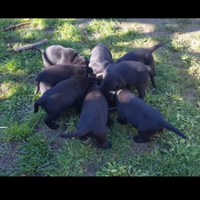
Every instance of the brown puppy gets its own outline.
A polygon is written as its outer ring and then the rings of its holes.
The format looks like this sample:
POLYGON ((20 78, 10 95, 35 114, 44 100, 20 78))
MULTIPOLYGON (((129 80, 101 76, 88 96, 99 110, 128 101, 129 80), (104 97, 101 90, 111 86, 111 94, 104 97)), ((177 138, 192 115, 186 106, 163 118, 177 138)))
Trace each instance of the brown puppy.
POLYGON ((166 121, 158 110, 151 107, 146 104, 146 102, 137 97, 137 96, 127 89, 120 89, 122 90, 118 90, 116 99, 117 105, 118 117, 117 121, 121 124, 125 124, 127 122, 129 123, 138 130, 138 135, 134 137, 134 141, 138 143, 142 143, 151 141, 150 140, 152 135, 158 131, 163 130, 161 129, 166 128, 174 132, 180 136, 184 138, 186 138, 186 136, 181 132, 166 121))
POLYGON ((102 74, 105 68, 111 63, 113 63, 112 55, 108 47, 102 43, 100 43, 94 47, 91 52, 90 61, 89 65, 93 70, 96 75, 97 80, 99 85, 102 80, 102 74))
POLYGON ((53 129, 57 129, 59 126, 51 121, 55 120, 57 118, 62 110, 69 107, 73 105, 80 107, 84 98, 87 89, 94 79, 90 79, 84 76, 80 75, 75 75, 67 79, 60 82, 56 85, 45 92, 44 93, 40 98, 35 101, 34 108, 34 113, 38 112, 39 106, 41 106, 45 111, 47 115, 47 116, 44 121, 49 128, 53 129))
POLYGON ((100 89, 105 96, 109 104, 110 104, 114 105, 115 104, 110 102, 113 101, 114 97, 113 91, 114 91, 125 88, 131 89, 131 86, 135 86, 138 92, 140 98, 143 99, 145 95, 145 91, 147 84, 148 77, 150 76, 153 86, 156 88, 154 80, 153 71, 149 66, 139 62, 133 61, 121 61, 123 62, 110 64, 104 71, 103 74, 103 80, 100 85, 100 89))
POLYGON ((57 64, 44 69, 38 73, 35 81, 36 87, 34 95, 36 95, 40 89, 40 91, 42 95, 45 91, 54 86, 61 81, 62 81, 69 78, 74 75, 83 75, 88 76, 88 74, 92 74, 93 72, 92 68, 91 68, 87 66, 71 65, 57 64))
POLYGON ((81 55, 75 50, 71 48, 66 48, 60 45, 51 45, 44 50, 37 47, 32 48, 36 50, 38 50, 41 54, 42 52, 42 56, 44 67, 49 67, 53 65, 59 64, 74 65, 81 65, 88 66, 89 62, 87 58, 86 57, 81 55))
POLYGON ((152 69, 154 73, 154 75, 156 74, 155 71, 154 59, 152 54, 154 50, 155 51, 158 48, 164 45, 164 43, 160 43, 156 45, 148 48, 144 48, 127 52, 127 53, 120 58, 115 61, 115 63, 118 63, 122 61, 138 61, 146 65, 149 65, 152 69))
POLYGON ((97 146, 98 146, 105 149, 110 148, 111 148, 111 144, 107 141, 106 140, 106 125, 110 125, 113 124, 113 123, 109 117, 108 109, 108 105, 106 100, 102 93, 99 91, 98 86, 92 85, 89 89, 85 98, 83 102, 81 112, 80 119, 78 123, 78 130, 74 132, 66 134, 60 134, 59 136, 64 138, 81 137, 86 136, 84 135, 94 138, 97 142, 97 146))

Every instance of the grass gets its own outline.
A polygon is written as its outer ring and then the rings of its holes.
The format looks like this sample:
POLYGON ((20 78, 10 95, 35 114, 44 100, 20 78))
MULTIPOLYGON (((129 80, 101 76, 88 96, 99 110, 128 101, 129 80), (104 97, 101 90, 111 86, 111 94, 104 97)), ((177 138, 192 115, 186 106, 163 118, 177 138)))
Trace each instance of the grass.
MULTIPOLYGON (((84 25, 79 19, 13 19, 0 19, 0 29, 29 20, 31 24, 9 32, 0 32, 0 127, 8 127, 0 129, 0 176, 199 176, 200 153, 200 111, 200 70, 199 37, 198 32, 188 30, 194 26, 198 26, 199 21, 190 19, 169 19, 167 24, 166 19, 155 24, 150 19, 154 32, 145 34, 145 27, 141 28, 142 22, 132 23, 122 26, 126 19, 90 19, 84 25), (56 136, 61 133, 66 133, 76 130, 79 117, 73 108, 64 110, 61 115, 56 121, 60 126, 58 130, 51 130, 44 123, 45 112, 40 109, 38 113, 33 113, 33 107, 36 97, 32 96, 35 88, 34 83, 35 76, 43 67, 41 56, 39 52, 32 50, 15 53, 12 49, 16 47, 40 41, 46 37, 49 43, 40 46, 45 49, 48 45, 57 44, 73 48, 89 58, 92 48, 100 42, 105 43, 110 49, 115 60, 129 51, 133 49, 149 47, 160 42, 165 42, 165 45, 153 53, 155 61, 157 75, 155 79, 158 89, 154 90, 149 80, 145 100, 149 105, 161 111, 166 120, 185 133, 188 139, 184 140, 172 132, 165 129, 163 134, 158 134, 150 143, 138 144, 133 141, 133 137, 138 132, 129 124, 123 125, 117 124, 117 111, 111 111, 111 118, 115 120, 115 124, 107 129, 107 138, 112 144, 112 148, 108 150, 98 149, 92 139, 85 142, 75 139, 63 139, 56 136)), ((135 89, 132 90, 137 93, 135 89)))

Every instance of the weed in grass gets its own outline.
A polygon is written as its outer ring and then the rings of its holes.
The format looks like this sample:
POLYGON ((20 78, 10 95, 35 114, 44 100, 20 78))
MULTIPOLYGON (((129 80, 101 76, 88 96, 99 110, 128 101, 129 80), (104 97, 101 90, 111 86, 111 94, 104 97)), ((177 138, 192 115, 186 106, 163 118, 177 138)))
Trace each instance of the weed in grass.
POLYGON ((191 145, 186 145, 184 140, 182 138, 180 144, 176 143, 174 144, 170 142, 166 143, 169 145, 168 150, 162 147, 153 151, 148 155, 132 155, 132 157, 125 161, 120 162, 116 163, 115 162, 111 163, 109 162, 105 165, 97 172, 97 176, 184 176, 199 175, 200 172, 197 166, 194 166, 199 163, 197 146, 196 142, 191 145))
POLYGON ((76 139, 72 139, 66 141, 62 148, 57 155, 57 160, 56 158, 59 167, 57 172, 62 176, 81 176, 83 175, 85 171, 85 167, 87 164, 89 159, 94 157, 95 155, 95 151, 91 145, 92 144, 83 144, 80 140, 76 139))
POLYGON ((5 130, 5 135, 3 140, 7 142, 12 141, 20 141, 24 139, 33 132, 34 128, 35 127, 30 126, 30 124, 26 122, 27 123, 24 123, 20 124, 16 122, 12 124, 11 123, 10 127, 5 130))
POLYGON ((7 92, 6 96, 3 96, 6 100, 1 103, 0 108, 1 113, 0 114, 8 117, 12 115, 12 113, 17 114, 23 113, 22 112, 24 107, 25 108, 30 107, 30 103, 32 102, 32 96, 34 96, 29 94, 33 93, 33 86, 28 84, 21 85, 19 84, 12 84, 10 85, 15 85, 15 87, 13 87, 7 92))
POLYGON ((48 165, 53 164, 51 161, 52 151, 50 147, 50 140, 49 140, 42 134, 37 133, 27 138, 27 141, 25 141, 19 145, 19 155, 17 159, 16 158, 17 166, 13 175, 19 175, 17 174, 24 175, 50 175, 48 174, 42 174, 46 171, 45 170, 49 168, 48 165))
POLYGON ((23 120, 25 122, 18 123, 20 122, 15 122, 13 119, 7 126, 9 127, 4 130, 2 135, 1 136, 2 140, 6 142, 11 142, 24 140, 25 139, 34 132, 35 128, 39 121, 40 122, 44 117, 44 112, 38 112, 38 114, 34 115, 34 114, 27 116, 29 117, 24 117, 23 120))
POLYGON ((172 43, 172 47, 173 47, 175 51, 180 51, 181 52, 186 50, 187 48, 188 50, 189 44, 184 41, 180 38, 179 37, 174 39, 173 38, 171 45, 172 43))
POLYGON ((126 168, 128 168, 120 163, 113 162, 113 163, 108 162, 102 169, 102 170, 97 172, 97 174, 96 172, 97 176, 125 176, 127 175, 127 171, 126 168))
POLYGON ((86 27, 86 31, 89 33, 93 34, 94 37, 97 38, 100 36, 103 37, 110 35, 112 35, 115 31, 115 24, 116 24, 115 22, 111 20, 112 21, 104 20, 97 20, 95 19, 91 21, 86 27))
POLYGON ((81 29, 77 26, 74 26, 70 24, 66 23, 58 27, 56 31, 55 32, 55 36, 60 39, 73 41, 74 42, 79 42, 83 40, 84 40, 85 37, 83 33, 82 35, 81 29))

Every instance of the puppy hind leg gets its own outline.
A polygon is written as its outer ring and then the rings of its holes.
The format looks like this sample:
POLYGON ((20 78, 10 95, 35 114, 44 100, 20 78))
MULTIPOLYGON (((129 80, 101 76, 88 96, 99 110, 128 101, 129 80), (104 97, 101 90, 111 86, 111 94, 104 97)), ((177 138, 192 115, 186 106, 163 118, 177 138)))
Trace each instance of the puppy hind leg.
POLYGON ((156 76, 155 67, 154 61, 150 66, 153 71, 154 75, 155 76, 156 76))
POLYGON ((137 87, 136 88, 138 92, 138 97, 143 100, 145 96, 145 92, 146 86, 145 88, 146 84, 139 84, 135 86, 137 87))
POLYGON ((58 128, 60 126, 58 124, 51 122, 54 120, 58 117, 59 113, 60 112, 55 113, 57 112, 54 113, 50 112, 52 113, 47 113, 47 116, 44 120, 45 124, 50 128, 54 130, 58 128))
POLYGON ((52 122, 52 118, 48 116, 44 119, 45 124, 50 128, 54 130, 58 128, 60 126, 57 124, 52 122))
POLYGON ((106 132, 102 133, 96 133, 96 134, 92 136, 95 140, 96 138, 97 146, 104 149, 108 149, 112 147, 111 143, 109 143, 106 139, 106 132))
POLYGON ((164 129, 165 128, 161 127, 158 129, 158 133, 161 134, 163 133, 164 129))
POLYGON ((155 84, 154 76, 151 75, 150 77, 152 84, 155 89, 157 89, 156 85, 155 84))
POLYGON ((143 143, 150 142, 150 138, 147 132, 139 132, 138 130, 138 134, 140 134, 133 137, 133 138, 136 143, 143 143))
POLYGON ((138 127, 138 134, 140 134, 133 137, 133 138, 136 143, 141 143, 150 142, 151 138, 151 136, 153 133, 153 132, 146 130, 140 127, 138 127))

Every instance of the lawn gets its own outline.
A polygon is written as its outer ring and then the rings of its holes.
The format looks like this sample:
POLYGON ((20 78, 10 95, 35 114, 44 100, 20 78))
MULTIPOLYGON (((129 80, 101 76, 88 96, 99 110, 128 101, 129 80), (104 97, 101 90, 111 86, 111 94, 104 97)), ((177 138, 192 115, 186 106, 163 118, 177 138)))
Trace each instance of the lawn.
MULTIPOLYGON (((200 60, 200 20, 196 19, 77 19, 44 19, 35 18, 27 19, 8 19, 0 19, 0 29, 24 22, 31 22, 30 24, 11 31, 0 31, 0 164, 0 176, 200 176, 200 60), (75 130, 79 117, 74 108, 66 109, 56 121, 59 125, 58 130, 51 130, 43 123, 45 113, 41 108, 38 113, 33 113, 34 101, 41 95, 33 96, 35 88, 34 81, 37 74, 43 67, 41 55, 37 50, 30 50, 19 52, 13 52, 13 48, 38 42, 46 38, 48 39, 48 43, 41 45, 43 49, 54 44, 58 44, 68 47, 73 48, 89 59, 92 48, 100 42, 108 46, 115 60, 130 50, 149 47, 161 42, 165 42, 164 46, 156 50, 153 54, 155 61, 156 74, 155 79, 157 90, 153 88, 149 80, 144 100, 151 106, 161 111, 166 120, 180 130, 187 136, 187 140, 164 128, 163 134, 156 134, 153 140, 149 143, 139 144, 134 142, 133 137, 138 131, 129 124, 121 125, 117 123, 117 111, 110 111, 111 118, 116 122, 111 127, 107 127, 107 138, 112 144, 112 148, 106 150, 95 147, 93 140, 81 141, 77 139, 64 139, 56 136, 61 133, 67 133, 75 130)), ((131 90, 137 94, 135 88, 131 90)))

